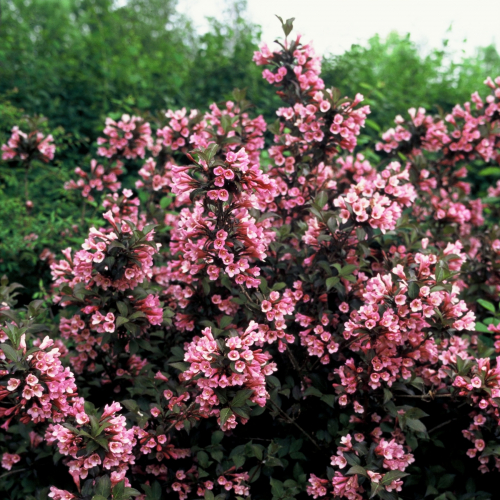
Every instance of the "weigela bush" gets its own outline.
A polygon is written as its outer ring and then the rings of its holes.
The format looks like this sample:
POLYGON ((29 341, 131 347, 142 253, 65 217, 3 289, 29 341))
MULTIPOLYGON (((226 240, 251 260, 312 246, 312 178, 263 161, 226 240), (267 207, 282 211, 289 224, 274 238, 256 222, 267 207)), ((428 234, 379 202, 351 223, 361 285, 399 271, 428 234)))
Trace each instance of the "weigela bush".
MULTIPOLYGON (((235 90, 234 101, 211 105, 205 114, 197 110, 168 110, 161 120, 125 115, 118 121, 108 119, 89 171, 79 166, 66 188, 80 190, 84 202, 97 200, 103 208, 103 227, 91 228, 81 248, 66 248, 62 257, 50 258, 54 285, 45 299, 16 309, 14 285, 1 281, 0 415, 3 419, 1 488, 12 498, 91 499, 280 499, 330 498, 395 500, 399 498, 493 499, 499 471, 500 339, 500 233, 496 200, 500 187, 491 187, 486 198, 478 198, 467 178, 470 164, 493 166, 500 162, 500 78, 486 80, 487 97, 474 93, 470 101, 439 117, 415 107, 375 144, 362 147, 357 143, 370 110, 360 93, 350 99, 323 84, 320 60, 311 46, 289 38, 292 20, 283 23, 286 38, 274 51, 264 45, 253 57, 284 103, 270 127, 252 109, 243 92, 235 90), (141 160, 134 191, 121 186, 122 167, 130 160, 141 160)), ((25 138, 17 129, 3 153, 11 155, 25 138)))

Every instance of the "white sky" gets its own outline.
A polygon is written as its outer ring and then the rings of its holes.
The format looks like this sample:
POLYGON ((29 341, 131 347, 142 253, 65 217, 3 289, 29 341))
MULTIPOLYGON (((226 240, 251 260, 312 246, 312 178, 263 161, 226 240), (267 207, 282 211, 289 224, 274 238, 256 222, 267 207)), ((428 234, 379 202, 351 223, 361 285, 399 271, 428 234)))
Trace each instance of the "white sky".
MULTIPOLYGON (((443 39, 449 38, 449 48, 459 57, 464 50, 467 54, 473 54, 475 47, 488 45, 494 42, 498 48, 500 44, 500 0, 248 0, 248 18, 263 27, 263 40, 271 44, 275 38, 282 35, 280 24, 274 15, 279 15, 284 19, 295 17, 294 33, 301 33, 306 41, 313 40, 316 50, 321 53, 329 52, 339 54, 350 48, 353 43, 362 43, 375 34, 386 35, 393 30, 403 34, 410 33, 412 39, 425 51, 432 48, 441 46, 443 39), (446 33, 451 24, 451 32, 446 33)), ((190 17, 199 31, 203 32, 207 29, 206 16, 218 17, 222 15, 227 5, 228 0, 178 0, 178 10, 190 17)))

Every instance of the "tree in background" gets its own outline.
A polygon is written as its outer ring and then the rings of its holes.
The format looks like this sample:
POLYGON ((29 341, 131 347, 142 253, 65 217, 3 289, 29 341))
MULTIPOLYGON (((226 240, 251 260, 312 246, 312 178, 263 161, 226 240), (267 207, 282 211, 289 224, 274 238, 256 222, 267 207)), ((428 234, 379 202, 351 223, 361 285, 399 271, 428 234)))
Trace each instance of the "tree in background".
POLYGON ((326 85, 335 85, 344 94, 351 95, 356 92, 364 91, 374 108, 370 123, 377 134, 381 130, 393 125, 394 116, 404 113, 417 102, 430 111, 442 110, 449 112, 456 103, 468 100, 470 96, 469 88, 480 88, 487 74, 494 73, 500 68, 500 57, 494 46, 479 48, 475 57, 464 57, 460 60, 455 60, 446 48, 447 42, 443 41, 443 47, 434 49, 428 55, 423 55, 416 43, 412 41, 409 34, 403 35, 393 32, 385 39, 377 35, 371 37, 366 45, 354 45, 342 55, 326 56, 324 60, 324 71, 326 85))

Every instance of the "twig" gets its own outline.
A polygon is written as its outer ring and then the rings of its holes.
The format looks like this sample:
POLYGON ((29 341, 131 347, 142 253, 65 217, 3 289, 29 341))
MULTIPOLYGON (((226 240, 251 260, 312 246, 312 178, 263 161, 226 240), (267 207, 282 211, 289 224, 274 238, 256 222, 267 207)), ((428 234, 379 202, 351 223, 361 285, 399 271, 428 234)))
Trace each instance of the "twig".
POLYGON ((27 163, 25 165, 24 185, 25 197, 25 201, 28 202, 29 200, 29 183, 28 176, 30 165, 31 164, 27 163))
POLYGON ((241 289, 243 294, 244 294, 251 304, 258 308, 259 307, 258 304, 255 303, 247 292, 244 288, 242 284, 239 285, 241 289))
POLYGON ((433 392, 429 391, 429 393, 420 395, 410 395, 400 394, 394 395, 395 397, 404 398, 411 398, 424 400, 433 400, 437 398, 450 398, 454 396, 453 394, 440 394, 433 392))
POLYGON ((83 226, 85 222, 85 217, 86 207, 87 205, 85 200, 84 200, 82 208, 81 217, 81 226, 83 226))
POLYGON ((285 352, 286 352, 290 360, 293 367, 299 374, 300 375, 301 370, 295 357, 291 351, 290 347, 288 347, 285 352))
POLYGON ((429 434, 434 431, 440 428, 445 426, 450 423, 458 419, 454 418, 444 422, 434 427, 428 431, 428 435, 429 434))
POLYGON ((260 461, 259 465, 254 471, 250 477, 248 481, 248 483, 251 483, 254 477, 258 471, 259 471, 263 464, 263 461, 260 461))
POLYGON ((255 441, 260 441, 271 442, 274 440, 265 438, 249 437, 241 437, 241 439, 248 439, 252 441, 257 440, 255 441))
MULTIPOLYGON (((180 421, 181 417, 184 417, 184 415, 180 415, 176 420, 171 423, 164 433, 166 434, 180 421)), ((195 401, 193 401, 188 407, 186 410, 185 414, 187 414, 191 408, 195 405, 195 401)))
POLYGON ((312 442, 318 450, 321 450, 320 446, 319 446, 313 438, 288 415, 275 403, 270 399, 268 401, 276 408, 287 421, 294 425, 312 442))
POLYGON ((1 475, 0 474, 0 479, 1 479, 9 475, 28 470, 28 468, 21 468, 16 470, 7 472, 1 475))

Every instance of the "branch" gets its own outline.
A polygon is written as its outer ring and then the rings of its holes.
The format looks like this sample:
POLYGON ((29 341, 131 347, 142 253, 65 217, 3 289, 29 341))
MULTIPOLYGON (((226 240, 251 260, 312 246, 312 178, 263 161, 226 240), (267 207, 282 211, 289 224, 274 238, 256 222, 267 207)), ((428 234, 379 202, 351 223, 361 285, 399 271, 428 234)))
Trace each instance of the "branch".
MULTIPOLYGON (((164 433, 166 434, 182 419, 180 418, 184 418, 184 415, 179 415, 179 417, 171 423, 164 433)), ((195 401, 193 401, 188 407, 186 410, 185 414, 187 414, 191 408, 195 405, 195 401)))
POLYGON ((287 354, 290 360, 293 367, 298 373, 300 375, 301 370, 295 357, 291 351, 290 347, 288 347, 285 351, 287 354))
POLYGON ((245 289, 241 283, 240 285, 239 285, 242 291, 242 292, 253 306, 254 306, 258 309, 260 309, 258 304, 256 304, 245 289))
POLYGON ((28 468, 21 468, 16 470, 7 472, 1 475, 0 474, 0 479, 1 479, 12 474, 19 473, 17 472, 22 472, 28 470, 28 468))
POLYGON ((318 450, 321 450, 320 446, 319 446, 313 438, 301 427, 287 414, 275 403, 270 399, 268 401, 275 407, 288 422, 296 426, 314 445, 318 450))
POLYGON ((428 435, 429 434, 434 431, 445 426, 454 421, 458 419, 456 418, 455 418, 444 422, 434 427, 428 431, 428 435))
POLYGON ((417 395, 408 395, 402 394, 394 395, 395 397, 404 398, 409 398, 420 399, 424 401, 433 400, 437 398, 449 398, 454 397, 454 395, 449 393, 445 394, 439 394, 435 392, 431 391, 430 390, 427 394, 417 395))

